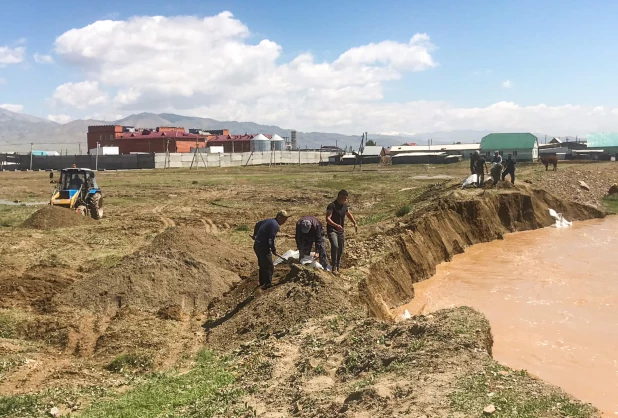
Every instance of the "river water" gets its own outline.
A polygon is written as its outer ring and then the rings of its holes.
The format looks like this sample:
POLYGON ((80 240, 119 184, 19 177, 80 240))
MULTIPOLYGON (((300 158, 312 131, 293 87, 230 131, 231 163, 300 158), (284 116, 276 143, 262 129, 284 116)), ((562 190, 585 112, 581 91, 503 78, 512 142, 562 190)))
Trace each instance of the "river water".
POLYGON ((435 277, 415 285, 416 298, 409 304, 396 309, 394 313, 399 316, 407 309, 410 314, 427 313, 444 308, 464 305, 473 307, 484 313, 490 322, 494 339, 493 356, 497 361, 514 369, 524 369, 547 382, 559 386, 583 401, 592 403, 609 416, 618 416, 618 215, 609 218, 575 223, 569 228, 549 228, 506 235, 504 240, 472 246, 463 254, 455 256, 451 262, 439 265, 435 277))

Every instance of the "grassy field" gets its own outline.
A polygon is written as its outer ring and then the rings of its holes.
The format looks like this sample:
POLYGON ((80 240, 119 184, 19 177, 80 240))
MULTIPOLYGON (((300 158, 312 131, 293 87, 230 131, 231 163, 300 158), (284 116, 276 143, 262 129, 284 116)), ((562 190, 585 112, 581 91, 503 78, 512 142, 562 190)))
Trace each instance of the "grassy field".
MULTIPOLYGON (((248 372, 238 359, 249 349, 261 360, 249 369, 275 375, 273 382, 292 387, 294 382, 277 382, 276 375, 285 367, 300 367, 317 382, 329 382, 329 367, 321 356, 314 365, 302 365, 293 351, 306 346, 284 338, 276 342, 277 357, 268 352, 270 340, 258 343, 259 348, 242 347, 233 353, 215 352, 205 345, 202 325, 210 313, 203 310, 177 320, 162 319, 157 310, 131 309, 110 315, 59 305, 56 298, 72 285, 123 263, 124 258, 151 244, 161 233, 175 226, 185 226, 214 237, 234 249, 220 256, 225 263, 240 265, 233 273, 243 277, 255 277, 256 265, 242 265, 241 260, 253 260, 251 233, 254 223, 286 208, 292 215, 291 221, 282 226, 277 242, 279 249, 294 249, 295 219, 312 214, 323 220, 325 209, 340 188, 350 191, 349 207, 361 225, 358 234, 349 233, 349 254, 371 243, 374 236, 396 225, 424 202, 417 198, 438 183, 458 185, 469 175, 468 162, 442 166, 364 166, 362 172, 351 167, 292 166, 107 172, 97 172, 97 181, 104 194, 104 218, 97 222, 46 230, 20 228, 21 223, 44 205, 33 206, 0 204, 0 392, 0 417, 42 417, 55 405, 62 413, 87 417, 251 416, 265 412, 252 405, 252 392, 238 382, 248 372)), ((568 196, 618 212, 617 199, 603 199, 606 183, 615 181, 615 164, 561 164, 558 172, 546 172, 542 164, 518 164, 518 182, 526 180, 564 197, 568 196), (579 191, 576 180, 588 171, 604 181, 586 180, 593 190, 589 195, 579 191)), ((493 362, 483 375, 471 375, 452 382, 458 389, 440 400, 447 403, 444 416, 478 416, 486 388, 502 384, 493 362)), ((46 172, 0 172, 0 201, 47 202, 53 189, 46 172)), ((563 404, 550 414, 537 413, 550 405, 529 403, 533 386, 521 392, 505 393, 497 416, 561 416, 582 417, 595 416, 588 407, 564 405, 563 399, 546 392, 548 401, 563 404), (515 405, 517 414, 507 411, 515 405)), ((329 339, 310 349, 325 357, 338 340, 337 332, 344 333, 366 319, 328 319, 325 328, 329 339)), ((376 385, 369 374, 341 385, 358 391, 376 385)), ((365 268, 351 269, 342 279, 352 287, 367 272, 365 268)), ((412 351, 422 351, 422 341, 410 341, 412 351)), ((181 266, 193 266, 194 260, 183 254, 181 266)), ((294 338, 308 338, 312 332, 310 327, 294 338)), ((147 259, 157 263, 157 254, 147 259)))

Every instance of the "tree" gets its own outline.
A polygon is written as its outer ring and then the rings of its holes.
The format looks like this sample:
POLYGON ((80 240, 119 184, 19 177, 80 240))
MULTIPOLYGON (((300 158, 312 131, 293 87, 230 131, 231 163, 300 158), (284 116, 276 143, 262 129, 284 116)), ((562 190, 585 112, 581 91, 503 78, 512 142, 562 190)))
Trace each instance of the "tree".
POLYGON ((366 144, 364 145, 369 146, 375 146, 378 145, 374 142, 376 141, 371 140, 367 140, 366 144))

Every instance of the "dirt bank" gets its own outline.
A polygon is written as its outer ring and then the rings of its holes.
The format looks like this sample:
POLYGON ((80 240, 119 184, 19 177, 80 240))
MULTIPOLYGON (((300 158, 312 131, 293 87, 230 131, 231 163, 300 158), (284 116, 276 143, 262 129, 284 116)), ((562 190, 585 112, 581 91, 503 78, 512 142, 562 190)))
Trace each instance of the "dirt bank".
POLYGON ((408 302, 413 296, 413 283, 427 279, 435 273, 435 267, 442 262, 451 260, 453 255, 463 252, 466 247, 478 243, 501 239, 504 233, 535 229, 552 225, 554 221, 549 214, 548 208, 556 210, 572 221, 603 217, 605 213, 591 206, 558 198, 544 190, 521 185, 495 190, 460 190, 452 188, 434 192, 434 196, 421 196, 427 203, 406 217, 403 222, 383 235, 394 237, 390 242, 390 249, 381 260, 373 262, 370 267, 370 273, 360 284, 360 295, 376 316, 388 319, 390 309, 408 302))
POLYGON ((296 265, 292 265, 287 275, 275 277, 273 282, 274 286, 266 291, 257 290, 257 280, 247 280, 219 300, 213 301, 209 315, 209 320, 203 325, 207 331, 207 345, 226 350, 239 344, 255 339, 266 339, 273 335, 279 338, 291 332, 300 330, 307 321, 328 315, 346 312, 351 309, 352 301, 343 283, 330 274, 296 265))

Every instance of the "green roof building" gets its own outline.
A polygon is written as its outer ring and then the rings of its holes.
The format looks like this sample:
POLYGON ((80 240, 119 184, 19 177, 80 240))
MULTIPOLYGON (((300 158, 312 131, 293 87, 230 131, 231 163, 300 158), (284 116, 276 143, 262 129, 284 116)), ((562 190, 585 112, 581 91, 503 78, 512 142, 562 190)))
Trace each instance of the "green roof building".
POLYGON ((587 138, 587 145, 588 149, 593 149, 597 150, 601 149, 605 151, 605 154, 618 154, 618 133, 607 132, 609 133, 588 133, 587 138))
POLYGON ((482 138, 481 143, 481 148, 480 152, 487 157, 493 156, 494 152, 497 151, 504 157, 511 153, 518 161, 536 161, 538 158, 538 138, 530 133, 492 133, 482 138))

